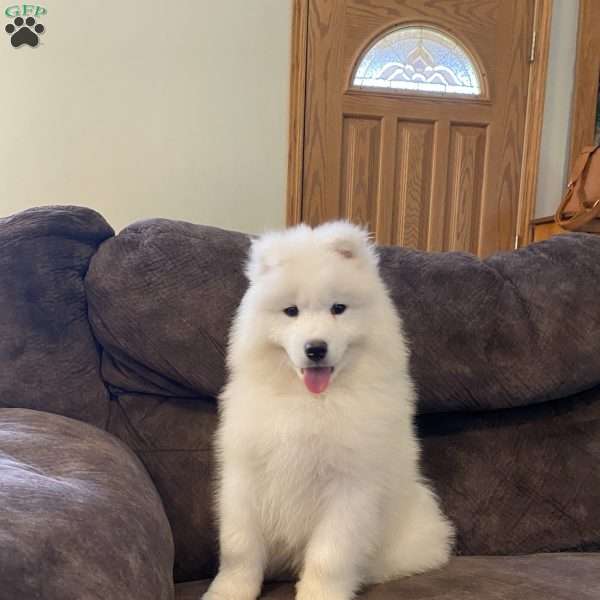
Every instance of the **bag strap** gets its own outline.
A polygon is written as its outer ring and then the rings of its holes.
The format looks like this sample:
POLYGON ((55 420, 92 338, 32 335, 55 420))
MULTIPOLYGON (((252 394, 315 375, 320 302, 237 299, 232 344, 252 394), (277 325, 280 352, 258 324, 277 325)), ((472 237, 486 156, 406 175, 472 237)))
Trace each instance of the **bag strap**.
POLYGON ((600 145, 593 146, 584 147, 580 154, 578 156, 574 164, 571 174, 569 185, 574 184, 580 179, 588 164, 593 154, 600 149, 600 145))
POLYGON ((565 229, 572 230, 577 230, 591 221, 600 216, 600 197, 589 209, 585 209, 577 213, 570 218, 566 219, 563 218, 563 212, 570 200, 574 192, 575 186, 583 174, 590 161, 593 154, 600 149, 600 145, 585 147, 578 156, 574 164, 567 190, 556 212, 555 217, 555 222, 565 229))

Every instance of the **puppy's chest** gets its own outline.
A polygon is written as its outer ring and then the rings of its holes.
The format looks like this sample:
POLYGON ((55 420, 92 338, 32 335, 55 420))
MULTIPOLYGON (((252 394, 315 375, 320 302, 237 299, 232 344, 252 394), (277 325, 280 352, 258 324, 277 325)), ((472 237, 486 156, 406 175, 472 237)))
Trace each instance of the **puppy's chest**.
POLYGON ((253 454, 255 467, 263 477, 284 483, 293 481, 297 485, 312 485, 326 480, 332 477, 338 469, 343 458, 343 454, 336 448, 336 444, 316 434, 285 430, 272 432, 256 442, 253 454))
POLYGON ((276 502, 318 502, 321 495, 331 485, 348 469, 349 454, 343 451, 338 442, 317 429, 312 430, 296 425, 287 424, 265 431, 254 440, 254 447, 252 452, 256 481, 261 481, 263 494, 276 502))
POLYGON ((288 431, 269 435, 254 447, 252 464, 261 521, 266 535, 291 547, 303 543, 318 520, 324 503, 324 499, 340 476, 338 458, 334 449, 330 443, 310 435, 292 434, 288 431))

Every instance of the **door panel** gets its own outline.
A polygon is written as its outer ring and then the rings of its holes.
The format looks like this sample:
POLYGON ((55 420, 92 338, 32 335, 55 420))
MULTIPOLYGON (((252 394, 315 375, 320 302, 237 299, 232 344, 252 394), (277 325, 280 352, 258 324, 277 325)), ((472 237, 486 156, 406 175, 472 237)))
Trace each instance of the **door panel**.
POLYGON ((448 156, 448 192, 445 204, 445 225, 443 250, 466 250, 477 254, 478 244, 484 175, 486 136, 487 127, 479 125, 470 125, 452 124, 450 130, 450 150, 448 156))
POLYGON ((516 229, 529 70, 528 54, 534 4, 527 0, 309 0, 309 10, 302 218, 313 225, 333 218, 347 218, 363 224, 376 234, 376 241, 433 250, 466 250, 482 255, 513 246, 516 229), (381 34, 402 24, 426 25, 447 32, 449 38, 458 40, 480 70, 482 96, 433 96, 394 90, 369 90, 353 88, 352 77, 357 61, 381 34))
POLYGON ((378 199, 378 181, 380 170, 380 154, 381 120, 376 118, 368 117, 345 117, 343 125, 341 195, 340 214, 348 216, 355 221, 364 223, 375 222, 378 199))
POLYGON ((426 247, 428 243, 428 228, 431 199, 434 136, 435 124, 431 122, 418 122, 398 119, 396 135, 396 182, 393 203, 394 209, 392 221, 393 236, 390 243, 416 247, 426 247))

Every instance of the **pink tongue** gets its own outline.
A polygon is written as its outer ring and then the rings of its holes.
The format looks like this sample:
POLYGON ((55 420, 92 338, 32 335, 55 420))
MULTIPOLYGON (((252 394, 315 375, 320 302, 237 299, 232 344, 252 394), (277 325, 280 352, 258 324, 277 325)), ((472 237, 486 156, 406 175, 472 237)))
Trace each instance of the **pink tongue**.
POLYGON ((304 382, 309 391, 315 394, 320 394, 328 387, 333 368, 329 367, 312 367, 303 369, 304 382))

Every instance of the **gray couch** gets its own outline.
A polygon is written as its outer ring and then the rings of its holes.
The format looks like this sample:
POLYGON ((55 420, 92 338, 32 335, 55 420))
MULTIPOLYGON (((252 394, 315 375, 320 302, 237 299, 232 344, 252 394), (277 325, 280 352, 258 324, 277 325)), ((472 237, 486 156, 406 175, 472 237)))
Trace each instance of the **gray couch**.
MULTIPOLYGON (((228 325, 246 286, 242 268, 249 242, 246 235, 185 223, 157 219, 135 224, 116 235, 100 215, 82 207, 48 207, 34 209, 0 220, 0 600, 189 600, 199 598, 217 568, 216 536, 211 507, 212 458, 211 442, 217 418, 215 397, 225 380, 224 358, 228 325)), ((364 590, 360 598, 428 600, 599 600, 600 589, 600 236, 571 234, 483 260, 461 253, 431 254, 400 248, 380 248, 382 273, 401 312, 412 349, 412 370, 420 396, 417 426, 423 445, 423 466, 457 528, 456 555, 444 569, 364 590)), ((293 583, 265 584, 263 598, 293 599, 293 583)))

